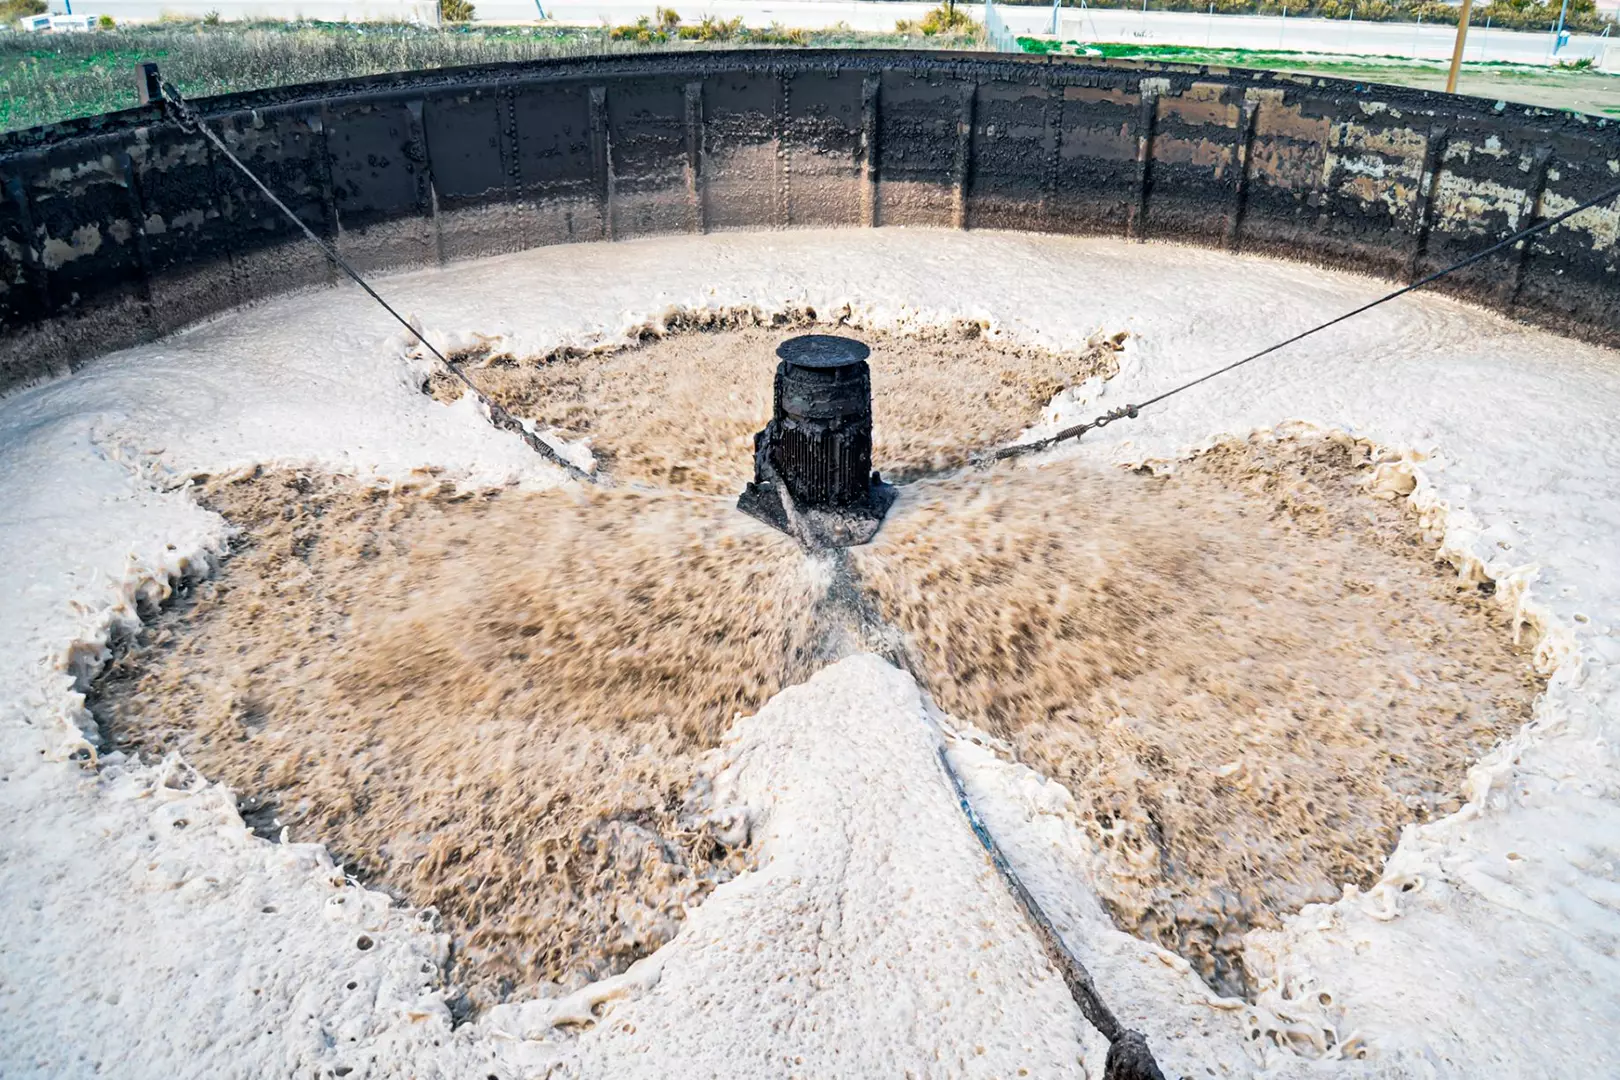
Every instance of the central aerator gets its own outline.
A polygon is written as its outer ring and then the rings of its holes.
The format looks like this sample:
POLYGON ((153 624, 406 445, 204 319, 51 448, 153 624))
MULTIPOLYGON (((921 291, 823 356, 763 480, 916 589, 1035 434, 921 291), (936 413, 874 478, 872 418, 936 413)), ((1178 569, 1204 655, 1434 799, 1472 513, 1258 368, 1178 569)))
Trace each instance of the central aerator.
POLYGON ((738 498, 739 509, 792 536, 808 547, 828 546, 845 547, 864 544, 874 537, 897 493, 871 469, 872 413, 868 346, 856 340, 828 335, 804 335, 784 341, 775 351, 781 360, 775 374, 773 419, 755 437, 755 478, 738 498))

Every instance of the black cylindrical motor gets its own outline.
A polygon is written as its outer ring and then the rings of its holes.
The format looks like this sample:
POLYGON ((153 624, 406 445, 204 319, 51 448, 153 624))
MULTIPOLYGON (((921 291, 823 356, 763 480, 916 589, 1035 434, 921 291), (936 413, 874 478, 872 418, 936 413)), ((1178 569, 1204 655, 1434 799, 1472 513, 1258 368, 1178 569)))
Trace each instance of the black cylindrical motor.
POLYGON ((876 532, 895 492, 871 471, 872 437, 871 382, 867 346, 856 340, 828 335, 805 335, 783 342, 776 351, 781 361, 775 374, 772 421, 755 436, 756 477, 739 499, 740 508, 812 546, 865 544, 876 532), (793 509, 784 503, 778 483, 784 488, 793 509))
POLYGON ((775 375, 773 423, 756 437, 756 453, 764 451, 796 502, 805 506, 849 506, 866 501, 870 484, 872 415, 868 347, 857 341, 825 335, 805 335, 783 343, 776 352, 782 358, 775 375))

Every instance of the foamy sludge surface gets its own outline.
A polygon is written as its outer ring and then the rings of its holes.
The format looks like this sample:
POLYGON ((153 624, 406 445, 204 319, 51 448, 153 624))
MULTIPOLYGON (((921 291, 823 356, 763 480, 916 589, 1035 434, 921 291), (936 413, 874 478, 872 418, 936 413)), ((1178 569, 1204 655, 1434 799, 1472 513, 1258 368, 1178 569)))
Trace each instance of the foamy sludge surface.
MULTIPOLYGON (((1102 1049, 1051 973, 953 804, 910 678, 869 656, 837 663, 730 728, 713 765, 717 831, 745 819, 753 870, 713 890, 654 957, 560 1002, 501 1007, 457 1028, 445 1004, 446 943, 421 912, 344 878, 317 843, 271 844, 244 830, 236 793, 179 755, 66 760, 89 749, 79 693, 104 661, 108 633, 148 616, 176 578, 217 572, 228 530, 182 488, 187 477, 264 466, 409 484, 427 467, 462 487, 557 484, 557 473, 463 400, 447 408, 426 397, 397 327, 358 290, 341 288, 279 299, 89 365, 71 377, 0 400, 0 546, 13 600, 0 626, 0 860, 7 1004, 0 1008, 0 1069, 18 1077, 216 1075, 690 1076, 831 1075, 1048 1076, 1100 1070, 1102 1049)), ((1117 930, 1096 900, 1112 876, 1085 822, 1090 804, 977 737, 946 740, 978 808, 1122 1018, 1146 1031, 1169 1076, 1611 1076, 1620 1047, 1612 894, 1620 556, 1616 356, 1420 292, 1090 437, 1073 453, 1095 463, 1179 460, 1217 433, 1330 427, 1389 446, 1375 485, 1420 519, 1467 581, 1489 580, 1549 683, 1530 722, 1468 769, 1461 812, 1407 828, 1372 888, 1247 935, 1251 1006, 1213 997, 1168 954, 1117 930)), ((1023 341, 1079 351, 1094 332, 1133 331, 1118 374, 1100 393, 1065 394, 1057 424, 1148 396, 1382 293, 1385 283, 1257 257, 1093 238, 885 229, 669 237, 558 248, 386 277, 378 288, 441 344, 468 345, 482 331, 521 359, 751 307, 767 316, 813 306, 825 331, 841 316, 897 332, 966 316, 1023 341)))
POLYGON ((912 668, 948 712, 1010 741, 1019 760, 1064 783, 1077 799, 1107 869, 1097 885, 1120 925, 1184 955, 1219 990, 1247 992, 1241 933, 1375 880, 1403 825, 1455 811, 1463 778, 1472 762, 1524 722, 1539 686, 1504 614, 1434 556, 1411 515, 1357 488, 1369 465, 1368 446, 1340 436, 1292 443, 1226 444, 1160 477, 1071 463, 919 485, 908 491, 875 543, 855 553, 858 570, 888 617, 906 631, 912 668))
MULTIPOLYGON (((476 378, 515 410, 573 438, 591 437, 617 489, 476 495, 385 492, 347 481, 278 474, 210 486, 207 499, 247 534, 227 573, 101 678, 99 711, 117 740, 149 752, 179 749, 306 839, 324 841, 357 874, 445 917, 472 1003, 487 1004, 612 975, 670 939, 691 905, 747 863, 746 829, 710 817, 699 761, 732 722, 851 646, 828 639, 825 565, 731 507, 768 409, 772 349, 784 330, 678 334, 639 349, 523 362, 486 356, 476 378)), ((1108 870, 1100 890, 1119 924, 1185 955, 1220 990, 1247 991, 1241 933, 1375 877, 1403 825, 1455 810, 1465 768, 1524 720, 1539 684, 1480 592, 1440 567, 1412 517, 1361 490, 1370 448, 1345 436, 1222 447, 1161 476, 1069 464, 978 472, 909 485, 877 542, 849 560, 869 603, 899 633, 909 665, 946 711, 1008 740, 1017 758, 1071 789, 1108 870)), ((958 332, 911 340, 874 334, 878 467, 890 473, 938 469, 1027 427, 1053 392, 1108 368, 1111 344, 1078 357, 1001 346, 958 332)))
POLYGON ((486 497, 390 493, 343 481, 272 474, 211 488, 206 499, 247 533, 225 576, 143 634, 141 645, 102 676, 97 710, 117 745, 153 754, 173 749, 256 802, 267 833, 286 824, 298 840, 325 842, 353 873, 442 915, 456 942, 455 974, 477 1005, 612 975, 669 939, 688 905, 738 870, 746 829, 710 821, 694 803, 697 760, 738 713, 753 712, 781 688, 806 676, 814 576, 792 543, 712 498, 562 490, 486 497))

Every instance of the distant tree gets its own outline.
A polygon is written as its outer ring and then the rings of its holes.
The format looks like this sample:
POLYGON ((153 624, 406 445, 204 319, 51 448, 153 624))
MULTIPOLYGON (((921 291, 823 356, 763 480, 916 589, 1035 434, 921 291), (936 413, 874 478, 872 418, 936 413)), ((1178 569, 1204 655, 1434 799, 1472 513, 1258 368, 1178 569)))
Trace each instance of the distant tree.
POLYGON ((43 14, 47 12, 47 4, 42 0, 0 0, 0 24, 9 24, 28 16, 43 14))

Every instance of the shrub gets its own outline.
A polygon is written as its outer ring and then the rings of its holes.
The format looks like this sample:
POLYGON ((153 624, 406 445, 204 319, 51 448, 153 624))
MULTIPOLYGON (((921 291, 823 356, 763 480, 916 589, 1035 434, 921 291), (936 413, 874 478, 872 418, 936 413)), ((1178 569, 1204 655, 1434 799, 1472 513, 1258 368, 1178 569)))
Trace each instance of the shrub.
POLYGON ((921 22, 920 29, 925 36, 942 33, 971 33, 978 29, 978 23, 964 10, 956 8, 954 4, 944 4, 927 13, 921 22))
POLYGON ((897 33, 930 36, 945 34, 976 34, 980 29, 979 25, 967 12, 948 3, 931 10, 920 21, 898 20, 895 25, 897 33))
MULTIPOLYGON (((1280 16, 1286 6, 1288 17, 1315 17, 1369 21, 1418 21, 1455 25, 1461 11, 1446 0, 1285 0, 1228 0, 1150 0, 1149 10, 1208 12, 1212 4, 1218 14, 1280 16)), ((1497 28, 1544 32, 1550 30, 1558 20, 1561 0, 1482 0, 1472 11, 1471 25, 1484 26, 1488 20, 1497 28)), ((1597 0, 1570 0, 1565 22, 1568 31, 1586 33, 1599 33, 1616 28, 1616 18, 1597 9, 1597 0)), ((1086 0, 1091 8, 1137 10, 1143 0, 1086 0)), ((920 32, 916 23, 908 23, 896 28, 909 33, 920 32)), ((1041 3, 1045 0, 1009 0, 1014 3, 1041 3)), ((1078 0, 1060 0, 1066 6, 1079 6, 1078 0)))
POLYGON ((717 40, 722 41, 735 39, 743 31, 743 20, 741 16, 737 16, 729 20, 718 20, 711 16, 705 16, 700 26, 700 40, 717 40))
POLYGON ((707 14, 698 25, 678 25, 675 35, 679 40, 710 42, 728 42, 744 36, 743 18, 739 16, 729 20, 722 20, 707 14))
POLYGON ((110 30, 115 28, 115 21, 112 16, 104 14, 98 17, 97 24, 98 28, 104 30, 110 30))
POLYGON ((1399 13, 1394 5, 1386 0, 1366 0, 1366 2, 1359 2, 1354 5, 1354 13, 1356 18, 1368 21, 1392 21, 1396 19, 1399 13))
POLYGON ((28 16, 43 14, 47 12, 47 4, 42 0, 0 0, 0 24, 9 24, 28 16))
POLYGON ((1460 15, 1460 9, 1452 7, 1438 0, 1427 0, 1423 2, 1410 5, 1409 10, 1413 17, 1427 23, 1443 23, 1456 26, 1460 15))
POLYGON ((440 0, 440 16, 443 21, 454 23, 467 23, 474 20, 476 13, 475 5, 469 0, 440 0))
POLYGON ((791 45, 800 46, 808 44, 809 36, 807 30, 786 28, 774 21, 769 27, 761 31, 749 32, 749 40, 754 43, 761 44, 791 45))
POLYGON ((654 28, 648 16, 638 16, 636 23, 632 25, 623 25, 613 28, 610 33, 611 40, 634 41, 643 44, 669 41, 669 34, 660 26, 654 28))

